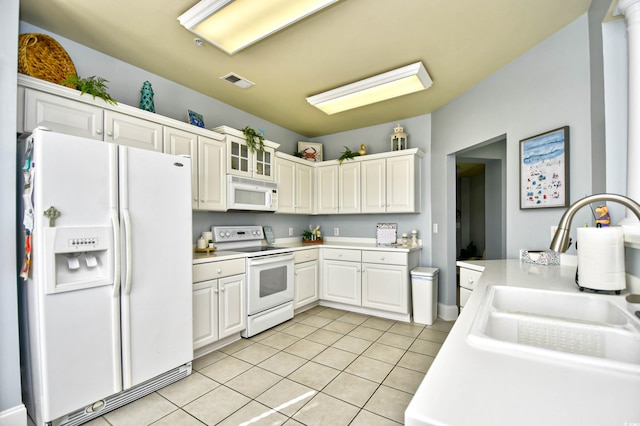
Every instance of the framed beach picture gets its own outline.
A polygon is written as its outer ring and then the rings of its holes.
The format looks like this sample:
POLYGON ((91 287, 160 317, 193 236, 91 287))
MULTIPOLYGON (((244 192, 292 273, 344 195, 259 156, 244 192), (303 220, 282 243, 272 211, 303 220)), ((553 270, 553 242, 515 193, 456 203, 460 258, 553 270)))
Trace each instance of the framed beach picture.
POLYGON ((304 142, 298 142, 298 152, 302 153, 302 158, 309 161, 319 162, 323 161, 323 147, 322 143, 304 142))
POLYGON ((188 115, 189 123, 196 126, 200 127, 204 127, 204 123, 203 116, 200 114, 196 112, 189 109, 188 110, 188 115))
POLYGON ((520 209, 527 209, 561 207, 567 207, 569 203, 569 127, 565 126, 520 141, 520 209))

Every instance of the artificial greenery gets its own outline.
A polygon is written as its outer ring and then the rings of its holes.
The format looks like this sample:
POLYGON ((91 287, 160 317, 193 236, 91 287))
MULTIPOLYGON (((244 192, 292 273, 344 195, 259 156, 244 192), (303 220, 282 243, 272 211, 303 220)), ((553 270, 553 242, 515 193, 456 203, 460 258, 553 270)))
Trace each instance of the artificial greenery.
POLYGON ((347 147, 345 145, 345 150, 342 154, 338 159, 340 165, 345 159, 347 160, 351 160, 355 157, 361 155, 357 152, 352 151, 347 147))
POLYGON ((65 85, 72 85, 83 94, 87 93, 93 96, 93 98, 99 97, 110 104, 117 105, 117 102, 106 92, 107 88, 106 84, 107 80, 101 77, 92 76, 87 78, 82 78, 75 74, 69 74, 65 80, 60 84, 65 85))
POLYGON ((313 235, 311 231, 307 230, 303 230, 303 240, 311 240, 313 235))
POLYGON ((260 151, 264 151, 264 136, 250 127, 246 126, 248 127, 243 128, 242 131, 246 139, 247 146, 252 153, 256 151, 256 149, 260 151))
POLYGON ((304 153, 299 151, 297 151, 293 153, 294 156, 300 158, 304 158, 304 153))

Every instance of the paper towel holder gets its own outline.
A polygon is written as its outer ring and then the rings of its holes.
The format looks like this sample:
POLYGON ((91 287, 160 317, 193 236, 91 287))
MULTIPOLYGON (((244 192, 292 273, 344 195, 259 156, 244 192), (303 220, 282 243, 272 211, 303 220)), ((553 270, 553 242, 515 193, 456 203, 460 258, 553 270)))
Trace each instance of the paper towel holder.
POLYGON ((628 208, 640 219, 640 205, 630 198, 616 194, 602 193, 585 197, 577 201, 570 205, 561 218, 551 243, 550 249, 557 252, 562 253, 567 251, 569 244, 569 230, 573 217, 578 210, 585 206, 594 202, 611 201, 620 203, 628 208))

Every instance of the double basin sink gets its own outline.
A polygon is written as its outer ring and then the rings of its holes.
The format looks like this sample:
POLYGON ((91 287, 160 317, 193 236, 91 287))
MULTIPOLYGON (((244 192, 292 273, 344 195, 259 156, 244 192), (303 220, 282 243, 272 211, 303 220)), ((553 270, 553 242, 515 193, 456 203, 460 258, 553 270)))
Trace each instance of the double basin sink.
POLYGON ((581 293, 570 293, 548 290, 507 286, 488 286, 468 336, 469 342, 481 348, 519 356, 532 356, 539 360, 554 362, 564 362, 615 369, 640 374, 640 321, 631 314, 624 304, 624 297, 581 293))

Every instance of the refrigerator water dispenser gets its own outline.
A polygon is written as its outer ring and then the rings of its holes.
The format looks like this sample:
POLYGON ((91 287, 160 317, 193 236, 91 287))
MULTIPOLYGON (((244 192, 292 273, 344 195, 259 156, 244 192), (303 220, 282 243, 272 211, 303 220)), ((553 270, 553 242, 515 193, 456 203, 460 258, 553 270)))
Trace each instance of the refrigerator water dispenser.
POLYGON ((113 229, 108 226, 99 226, 97 227, 57 227, 45 228, 45 237, 47 249, 47 275, 46 292, 50 294, 114 284, 113 239, 113 229))

